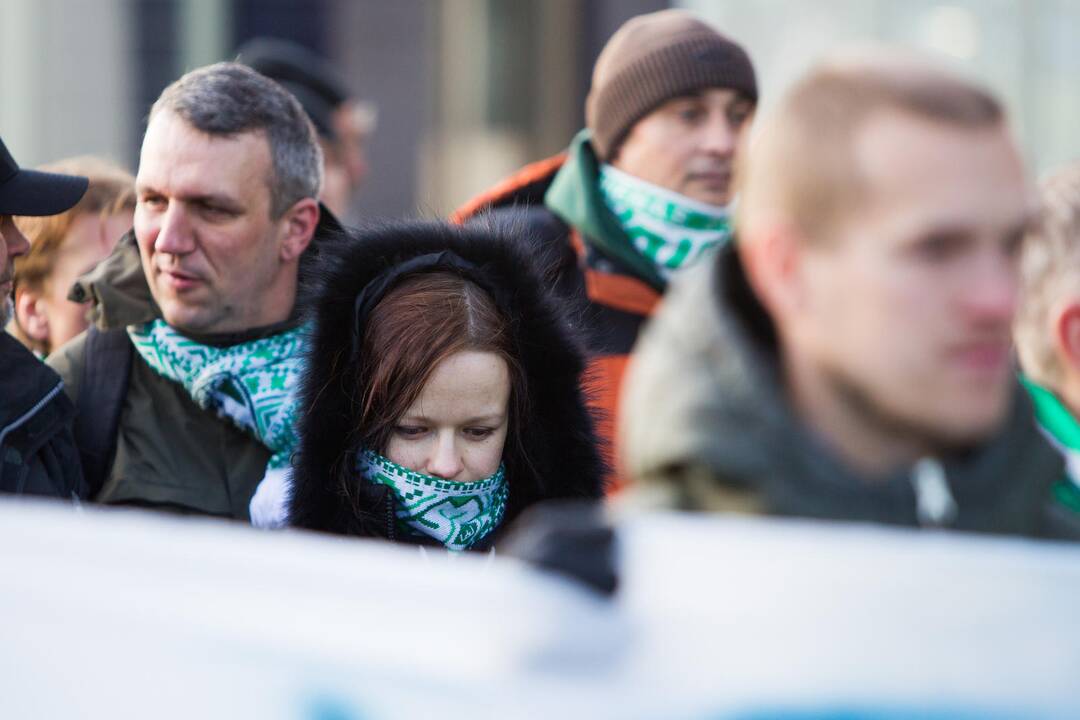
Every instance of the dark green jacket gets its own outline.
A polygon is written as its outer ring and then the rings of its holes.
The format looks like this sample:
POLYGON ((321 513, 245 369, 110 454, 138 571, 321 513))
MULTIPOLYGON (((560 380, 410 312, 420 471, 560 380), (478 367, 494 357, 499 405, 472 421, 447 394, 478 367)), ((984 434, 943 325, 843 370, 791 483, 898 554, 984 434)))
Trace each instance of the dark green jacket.
MULTIPOLYGON (((624 393, 621 437, 626 469, 655 503, 693 510, 730 511, 911 526, 928 524, 920 514, 923 474, 914 468, 902 469, 887 478, 862 478, 824 446, 795 415, 784 393, 772 324, 750 289, 733 246, 720 251, 716 264, 695 269, 669 292, 667 302, 642 336, 624 393)), ((1053 502, 1052 488, 1063 472, 1062 460, 1036 429, 1030 403, 1017 385, 1012 412, 997 436, 968 451, 934 458, 955 503, 953 515, 939 524, 959 530, 1058 538, 1080 539, 1080 517, 1053 502)))
MULTIPOLYGON (((183 387, 160 376, 135 354, 132 360, 126 395, 122 404, 114 458, 102 487, 92 489, 95 500, 105 503, 145 506, 177 511, 249 519, 249 501, 264 473, 271 453, 248 434, 194 404, 183 387)), ((92 321, 103 331, 148 321, 160 315, 144 278, 139 252, 130 232, 104 262, 78 281, 75 292, 93 300, 92 321)), ((86 333, 50 354, 48 363, 60 374, 71 401, 77 402, 85 359, 86 333)), ((94 414, 97 408, 79 408, 79 412, 94 414)))
POLYGON ((60 377, 6 332, 0 331, 0 492, 67 498, 84 498, 87 494, 72 434, 73 405, 65 395, 60 377))

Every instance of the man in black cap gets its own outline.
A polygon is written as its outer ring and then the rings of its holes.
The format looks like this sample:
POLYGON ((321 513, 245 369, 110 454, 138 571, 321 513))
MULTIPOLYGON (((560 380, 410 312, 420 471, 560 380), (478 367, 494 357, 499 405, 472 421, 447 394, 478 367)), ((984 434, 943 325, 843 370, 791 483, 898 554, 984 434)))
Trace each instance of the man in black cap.
MULTIPOLYGON (((73 406, 64 393, 61 378, 10 335, 0 331, 0 492, 79 498, 87 493, 72 435, 73 406)), ((60 213, 74 206, 87 190, 87 178, 20 169, 0 139, 0 328, 6 325, 12 314, 11 296, 14 258, 27 252, 30 244, 14 224, 13 216, 45 216, 60 213)))

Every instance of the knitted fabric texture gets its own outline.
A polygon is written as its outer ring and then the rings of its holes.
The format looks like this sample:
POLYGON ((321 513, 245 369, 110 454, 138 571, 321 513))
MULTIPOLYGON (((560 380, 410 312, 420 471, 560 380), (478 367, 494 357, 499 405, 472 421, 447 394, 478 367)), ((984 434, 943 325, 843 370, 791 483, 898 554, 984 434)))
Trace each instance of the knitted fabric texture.
POLYGON ((357 471, 366 481, 388 485, 396 499, 396 516, 398 531, 408 538, 418 533, 436 539, 448 549, 456 551, 466 550, 487 536, 499 526, 505 512, 508 493, 504 467, 500 467, 494 475, 474 482, 457 482, 423 474, 404 467, 373 451, 361 451, 357 459, 357 471))
POLYGON ((303 368, 302 354, 306 343, 308 328, 296 328, 273 336, 222 348, 201 344, 184 336, 159 318, 146 324, 128 327, 127 331, 140 357, 160 375, 183 386, 197 406, 213 412, 249 433, 272 452, 268 469, 286 468, 298 443, 295 427, 296 413, 296 391, 303 368))
POLYGON ((666 280, 676 271, 695 265, 729 240, 732 234, 727 208, 706 204, 647 182, 605 164, 600 171, 599 186, 606 203, 617 218, 636 249, 656 265, 658 271, 666 280))

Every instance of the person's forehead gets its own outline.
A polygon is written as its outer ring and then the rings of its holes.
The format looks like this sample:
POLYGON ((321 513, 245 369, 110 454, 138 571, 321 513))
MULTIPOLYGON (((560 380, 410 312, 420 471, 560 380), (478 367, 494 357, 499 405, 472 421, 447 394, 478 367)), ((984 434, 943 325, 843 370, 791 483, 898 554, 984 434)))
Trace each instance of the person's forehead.
POLYGON ((900 111, 881 111, 868 116, 854 132, 851 156, 846 160, 855 164, 853 169, 866 201, 880 207, 902 208, 909 212, 966 215, 978 223, 1012 222, 1027 213, 1030 191, 1022 163, 1005 126, 966 127, 919 117, 900 111))
POLYGON ((265 133, 260 131, 243 132, 232 135, 213 135, 201 131, 174 113, 162 110, 152 117, 144 138, 136 184, 157 183, 173 180, 178 176, 192 180, 200 179, 208 183, 218 181, 245 182, 252 174, 265 174, 271 163, 269 143, 265 133))

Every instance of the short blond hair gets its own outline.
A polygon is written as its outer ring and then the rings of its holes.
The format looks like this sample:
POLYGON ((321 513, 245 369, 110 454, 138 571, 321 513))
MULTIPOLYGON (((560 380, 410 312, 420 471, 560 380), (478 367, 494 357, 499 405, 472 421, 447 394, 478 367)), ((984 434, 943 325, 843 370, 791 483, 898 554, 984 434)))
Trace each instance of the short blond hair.
POLYGON ((858 203, 865 189, 854 155, 854 136, 870 115, 885 111, 895 111, 962 128, 981 129, 1003 124, 1004 112, 1000 103, 981 86, 951 73, 915 54, 879 48, 849 52, 818 64, 785 94, 761 125, 753 147, 738 160, 736 181, 740 199, 736 217, 737 227, 744 236, 762 216, 778 215, 808 238, 819 241, 827 237, 835 221, 858 203))
POLYGON ((1037 382, 1052 388, 1063 381, 1062 370, 1056 354, 1050 317, 1055 305, 1070 293, 1080 296, 1080 161, 1076 161, 1051 174, 1040 183, 1040 221, 1026 236, 1021 257, 1021 302, 1015 324, 1015 338, 1022 369, 1037 382))

